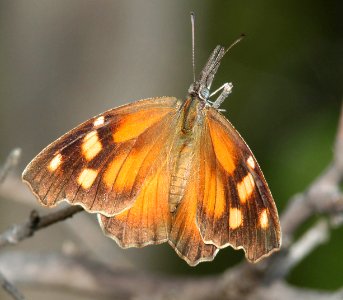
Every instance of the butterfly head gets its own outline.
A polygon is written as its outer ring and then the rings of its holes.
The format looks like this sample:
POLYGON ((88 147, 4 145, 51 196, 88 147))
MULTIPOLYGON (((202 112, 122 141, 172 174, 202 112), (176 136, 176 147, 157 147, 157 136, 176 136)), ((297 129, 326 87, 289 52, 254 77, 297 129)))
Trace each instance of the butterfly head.
MULTIPOLYGON (((207 62, 201 72, 198 80, 194 80, 190 87, 188 91, 191 97, 196 97, 201 100, 207 105, 218 109, 226 97, 230 94, 233 87, 231 83, 226 83, 218 89, 211 94, 210 90, 212 83, 220 65, 221 61, 224 56, 228 51, 245 37, 243 33, 239 38, 234 41, 228 48, 226 48, 220 45, 216 46, 216 47, 211 54, 207 62), (215 94, 220 91, 221 91, 218 97, 214 102, 210 101, 210 97, 215 94)), ((194 49, 193 51, 193 57, 194 55, 194 49)), ((193 64, 193 70, 194 68, 194 62, 193 64)))
POLYGON ((208 60, 206 64, 202 70, 200 74, 199 79, 192 83, 188 91, 190 96, 197 97, 209 104, 210 90, 214 77, 220 65, 221 60, 226 52, 223 46, 218 45, 213 51, 208 60))

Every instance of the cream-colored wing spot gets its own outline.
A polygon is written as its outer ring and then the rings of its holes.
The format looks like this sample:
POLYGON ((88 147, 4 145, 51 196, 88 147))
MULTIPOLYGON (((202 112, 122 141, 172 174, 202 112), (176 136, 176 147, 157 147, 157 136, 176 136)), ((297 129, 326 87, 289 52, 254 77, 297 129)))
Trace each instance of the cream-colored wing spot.
POLYGON ((62 156, 59 152, 58 154, 54 156, 54 157, 50 162, 48 166, 48 169, 52 172, 54 171, 61 165, 62 161, 62 156))
POLYGON ((259 216, 259 221, 261 228, 265 229, 268 228, 269 224, 268 215, 267 209, 263 209, 259 216))
POLYGON ((244 204, 250 196, 252 193, 255 187, 255 183, 253 177, 249 172, 243 179, 242 181, 237 184, 237 189, 239 198, 241 203, 244 204))
POLYGON ((243 221, 241 210, 237 208, 230 208, 229 219, 229 227, 232 229, 236 229, 242 225, 243 221))
POLYGON ((246 162, 247 162, 247 164, 251 169, 255 169, 255 162, 252 156, 249 156, 249 157, 246 162))
POLYGON ((89 161, 93 159, 102 149, 102 145, 100 141, 99 142, 98 134, 96 130, 94 130, 86 135, 83 140, 82 147, 82 153, 87 160, 89 161))
POLYGON ((93 125, 95 127, 97 127, 103 125, 105 120, 104 116, 102 116, 98 117, 98 118, 94 120, 93 125))
POLYGON ((89 189, 92 185, 98 174, 98 171, 92 169, 86 168, 84 169, 83 169, 79 176, 77 180, 78 184, 84 189, 89 189))

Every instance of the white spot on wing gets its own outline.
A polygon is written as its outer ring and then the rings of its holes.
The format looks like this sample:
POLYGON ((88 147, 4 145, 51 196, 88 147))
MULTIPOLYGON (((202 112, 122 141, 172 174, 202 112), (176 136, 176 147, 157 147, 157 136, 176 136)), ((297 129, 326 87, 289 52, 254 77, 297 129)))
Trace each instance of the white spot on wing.
POLYGON ((104 116, 101 116, 99 117, 95 120, 93 124, 95 126, 93 127, 97 127, 104 124, 104 116))
POLYGON ((250 168, 255 169, 255 164, 254 160, 252 156, 249 156, 248 160, 247 158, 247 163, 250 168))
POLYGON ((259 220, 261 228, 265 229, 268 228, 269 224, 268 218, 267 209, 262 209, 264 210, 260 213, 259 220))
POLYGON ((59 152, 58 154, 54 156, 54 157, 50 162, 48 168, 49 170, 53 172, 54 171, 59 167, 62 161, 62 156, 59 152))
POLYGON ((102 149, 102 145, 100 141, 99 140, 98 135, 96 130, 94 130, 86 135, 83 141, 82 146, 82 153, 87 160, 89 161, 93 159, 102 149))
POLYGON ((229 227, 232 229, 236 229, 241 226, 243 222, 242 213, 240 209, 236 208, 230 208, 229 217, 229 227))
POLYGON ((86 168, 80 173, 80 174, 77 180, 78 184, 81 185, 82 188, 87 189, 91 187, 98 174, 98 171, 92 169, 86 168))
POLYGON ((253 192, 255 187, 255 183, 252 175, 250 174, 252 173, 248 173, 243 179, 240 183, 237 184, 237 189, 239 198, 241 203, 244 204, 251 195, 253 192))

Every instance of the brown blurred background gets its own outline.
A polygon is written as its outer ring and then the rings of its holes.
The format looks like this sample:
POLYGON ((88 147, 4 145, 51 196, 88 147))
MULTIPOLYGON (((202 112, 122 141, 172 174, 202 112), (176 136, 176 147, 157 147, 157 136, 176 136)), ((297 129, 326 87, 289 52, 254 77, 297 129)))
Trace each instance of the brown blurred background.
MULTIPOLYGON (((171 96, 184 97, 192 80, 190 10, 196 12, 196 69, 200 70, 212 49, 219 43, 227 45, 242 33, 247 35, 246 39, 231 51, 224 60, 213 87, 220 86, 223 82, 232 81, 234 85, 233 93, 224 104, 229 118, 249 144, 258 159, 281 212, 290 196, 304 189, 330 161, 342 97, 343 53, 342 1, 218 1, 164 1, 46 0, 0 0, 0 162, 4 161, 7 154, 15 147, 21 147, 23 151, 22 160, 17 172, 4 185, 4 196, 0 200, 0 230, 24 220, 33 208, 42 210, 26 187, 14 188, 12 184, 25 166, 42 148, 79 123, 105 110, 134 100, 155 96, 171 96)), ((15 248, 34 252, 67 249, 72 248, 98 258, 112 265, 131 265, 139 269, 198 275, 220 272, 242 259, 242 251, 222 250, 213 263, 203 263, 192 269, 166 245, 138 249, 122 250, 112 241, 104 237, 93 216, 79 214, 71 220, 44 230, 15 248)), ((289 277, 289 281, 300 286, 327 289, 334 289, 343 285, 342 273, 343 229, 333 230, 330 242, 313 253, 296 268, 289 277)), ((24 292, 32 299, 41 299, 53 293, 64 299, 78 299, 61 291, 39 291, 31 289, 24 292)), ((5 296, 0 290, 0 299, 5 296)))

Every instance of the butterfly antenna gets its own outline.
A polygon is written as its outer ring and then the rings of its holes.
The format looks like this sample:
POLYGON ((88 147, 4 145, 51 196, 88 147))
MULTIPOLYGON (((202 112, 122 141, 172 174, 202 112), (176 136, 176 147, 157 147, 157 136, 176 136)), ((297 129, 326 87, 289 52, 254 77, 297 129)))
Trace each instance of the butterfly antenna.
POLYGON ((241 34, 239 38, 238 38, 225 50, 224 55, 237 44, 244 39, 246 35, 245 34, 241 34))
MULTIPOLYGON (((211 66, 207 67, 210 71, 209 74, 211 73, 212 78, 213 77, 217 71, 222 59, 229 50, 230 50, 237 44, 241 41, 242 41, 245 36, 245 34, 241 34, 239 38, 238 38, 229 46, 228 46, 226 50, 225 47, 219 46, 217 46, 213 53, 213 57, 209 59, 210 65, 211 66)), ((208 85, 208 89, 209 88, 211 84, 208 85)), ((210 82, 212 82, 213 78, 212 79, 210 82)))
POLYGON ((207 63, 204 68, 205 72, 205 76, 203 77, 209 82, 205 85, 209 88, 210 88, 214 76, 217 71, 222 59, 229 50, 230 50, 237 44, 245 37, 245 34, 241 34, 239 38, 238 38, 229 46, 228 46, 226 50, 225 47, 218 45, 212 53, 207 63))
POLYGON ((191 18, 192 36, 192 61, 193 75, 193 79, 194 83, 196 81, 195 76, 195 16, 194 12, 191 12, 190 14, 191 18))

